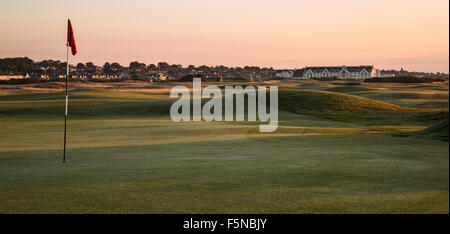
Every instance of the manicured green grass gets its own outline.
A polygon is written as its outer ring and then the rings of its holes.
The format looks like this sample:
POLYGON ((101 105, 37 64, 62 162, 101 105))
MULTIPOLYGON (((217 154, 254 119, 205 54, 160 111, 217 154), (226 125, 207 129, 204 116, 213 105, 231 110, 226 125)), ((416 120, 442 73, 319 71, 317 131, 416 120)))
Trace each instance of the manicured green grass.
MULTIPOLYGON (((419 109, 414 105, 398 105, 397 100, 406 98, 398 93, 380 100, 370 99, 368 94, 383 97, 382 92, 440 92, 446 88, 406 86, 380 87, 362 84, 358 91, 328 82, 306 81, 283 81, 275 83, 280 88, 280 121, 278 130, 273 133, 258 133, 258 123, 246 122, 172 122, 169 116, 170 100, 167 93, 120 92, 116 83, 113 88, 76 88, 71 93, 71 119, 69 123, 69 163, 61 164, 62 153, 64 101, 62 93, 32 93, 0 96, 0 213, 449 213, 449 144, 440 137, 444 132, 443 126, 448 123, 448 106, 442 105, 432 109, 419 109)), ((407 96, 412 100, 426 100, 430 97, 407 96)))

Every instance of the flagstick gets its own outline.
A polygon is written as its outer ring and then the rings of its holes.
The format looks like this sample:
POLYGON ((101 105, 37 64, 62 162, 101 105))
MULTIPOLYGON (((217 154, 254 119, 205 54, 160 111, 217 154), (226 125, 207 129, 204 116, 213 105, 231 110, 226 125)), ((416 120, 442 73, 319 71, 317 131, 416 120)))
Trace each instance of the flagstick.
POLYGON ((68 86, 69 68, 69 42, 67 42, 67 62, 66 75, 66 79, 65 84, 66 82, 65 92, 66 96, 65 101, 65 113, 64 132, 64 144, 63 161, 61 162, 65 163, 66 161, 66 135, 67 129, 66 131, 67 126, 68 112, 68 86))

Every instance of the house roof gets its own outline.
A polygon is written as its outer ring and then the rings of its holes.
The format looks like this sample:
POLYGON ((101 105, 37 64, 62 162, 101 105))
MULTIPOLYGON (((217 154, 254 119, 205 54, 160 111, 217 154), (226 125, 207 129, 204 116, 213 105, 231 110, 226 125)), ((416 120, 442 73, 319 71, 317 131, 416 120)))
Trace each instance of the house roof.
POLYGON ((293 71, 289 70, 283 69, 285 70, 276 70, 276 73, 286 72, 293 73, 291 72, 293 71))
POLYGON ((297 77, 302 77, 305 70, 304 68, 302 69, 298 69, 294 71, 294 75, 292 76, 297 77))

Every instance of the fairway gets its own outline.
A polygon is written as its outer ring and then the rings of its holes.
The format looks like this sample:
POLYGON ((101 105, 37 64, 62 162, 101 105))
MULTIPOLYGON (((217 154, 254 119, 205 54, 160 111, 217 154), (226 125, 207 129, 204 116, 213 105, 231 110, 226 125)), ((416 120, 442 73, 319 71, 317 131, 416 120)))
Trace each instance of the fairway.
MULTIPOLYGON (((259 122, 173 122, 169 115, 170 106, 175 100, 169 98, 170 88, 178 83, 148 83, 144 82, 98 83, 73 82, 70 94, 70 116, 68 136, 68 163, 62 164, 64 116, 64 96, 62 83, 27 85, 0 85, 0 213, 449 213, 448 83, 412 84, 352 84, 304 80, 292 81, 250 82, 245 85, 279 85, 279 127, 274 133, 259 133, 259 122)), ((240 83, 207 83, 202 85, 228 85, 240 83)))

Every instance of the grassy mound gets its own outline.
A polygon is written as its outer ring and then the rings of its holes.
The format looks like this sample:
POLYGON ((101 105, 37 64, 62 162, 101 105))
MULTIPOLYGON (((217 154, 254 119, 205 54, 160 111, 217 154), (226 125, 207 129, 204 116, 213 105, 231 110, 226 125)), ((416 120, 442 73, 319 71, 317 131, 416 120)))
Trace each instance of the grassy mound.
POLYGON ((418 92, 385 92, 383 93, 377 93, 376 96, 377 98, 390 99, 430 99, 447 100, 449 97, 448 93, 438 93, 418 92))
POLYGON ((422 122, 427 123, 427 125, 431 125, 444 120, 447 119, 448 122, 449 115, 449 111, 447 109, 446 111, 442 111, 424 112, 419 114, 415 117, 418 119, 422 122))
POLYGON ((375 89, 359 85, 340 85, 342 86, 337 86, 331 87, 324 89, 324 91, 337 92, 345 93, 356 92, 368 92, 375 91, 375 89))
POLYGON ((295 112, 299 110, 304 111, 339 111, 362 112, 396 111, 407 111, 412 109, 406 108, 391 104, 366 98, 356 96, 347 94, 323 91, 314 91, 281 91, 279 96, 281 109, 290 110, 295 112))
POLYGON ((444 141, 448 141, 449 139, 449 118, 447 118, 445 119, 440 121, 423 130, 416 133, 416 135, 422 135, 429 136, 432 138, 439 139, 444 141))
POLYGON ((300 91, 289 90, 279 92, 279 109, 295 113, 314 115, 338 121, 358 123, 369 125, 374 124, 404 124, 407 117, 413 112, 420 111, 417 109, 401 107, 396 105, 370 99, 347 94, 324 91, 314 91, 312 90, 300 91))
POLYGON ((437 111, 435 112, 430 112, 422 113, 417 116, 418 119, 429 125, 429 127, 421 131, 419 131, 413 134, 414 135, 425 136, 429 136, 428 137, 445 141, 449 141, 449 111, 437 111))

